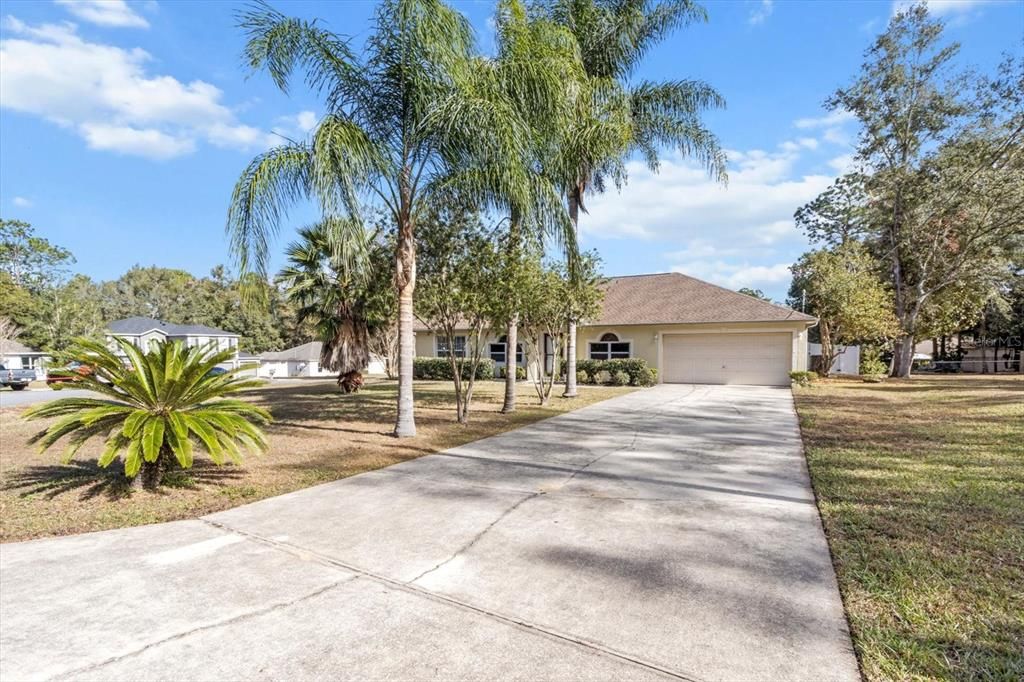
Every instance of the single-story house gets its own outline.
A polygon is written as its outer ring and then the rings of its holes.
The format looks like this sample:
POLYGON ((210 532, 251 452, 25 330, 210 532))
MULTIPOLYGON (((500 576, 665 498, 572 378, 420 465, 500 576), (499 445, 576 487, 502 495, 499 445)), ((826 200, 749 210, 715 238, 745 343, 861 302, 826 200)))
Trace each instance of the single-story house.
POLYGON ((45 379, 45 369, 51 360, 50 356, 45 352, 33 349, 16 340, 7 339, 0 342, 0 364, 9 369, 34 369, 38 379, 45 379))
MULTIPOLYGON (((676 272, 615 277, 607 280, 601 312, 595 319, 582 321, 577 328, 577 359, 641 358, 658 371, 658 382, 675 383, 789 385, 789 371, 806 370, 808 361, 807 330, 818 322, 814 317, 676 272)), ((416 353, 422 357, 446 357, 449 350, 444 340, 419 321, 416 333, 416 353)), ((505 340, 500 331, 487 338, 488 355, 501 367, 507 360, 505 340)), ((466 336, 455 336, 453 353, 465 353, 466 336)), ((545 371, 551 371, 551 341, 545 338, 545 371)), ((517 362, 523 363, 521 354, 517 353, 517 362)))
POLYGON ((151 341, 166 340, 179 341, 188 347, 213 346, 220 350, 234 349, 234 358, 221 365, 226 369, 233 369, 249 361, 256 362, 255 357, 245 361, 238 353, 240 334, 198 324, 176 324, 145 317, 131 317, 111 322, 107 326, 107 342, 114 351, 119 352, 113 341, 114 335, 126 339, 142 350, 147 350, 151 341))
MULTIPOLYGON (((338 373, 321 367, 320 362, 322 347, 322 342, 314 341, 284 350, 275 352, 265 352, 261 354, 258 372, 258 376, 262 378, 327 377, 335 377, 338 373)), ((367 369, 367 373, 373 375, 381 375, 385 374, 383 361, 371 353, 370 363, 367 369)))

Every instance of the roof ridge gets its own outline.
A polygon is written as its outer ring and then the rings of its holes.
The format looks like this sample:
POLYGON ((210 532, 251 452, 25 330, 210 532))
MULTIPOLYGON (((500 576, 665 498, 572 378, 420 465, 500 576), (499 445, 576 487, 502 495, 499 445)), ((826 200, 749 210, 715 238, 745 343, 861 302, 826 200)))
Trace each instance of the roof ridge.
POLYGON ((673 270, 668 272, 646 273, 640 273, 624 275, 611 275, 606 278, 610 279, 618 279, 640 277, 648 277, 672 275, 678 275, 683 273, 674 272, 673 270))

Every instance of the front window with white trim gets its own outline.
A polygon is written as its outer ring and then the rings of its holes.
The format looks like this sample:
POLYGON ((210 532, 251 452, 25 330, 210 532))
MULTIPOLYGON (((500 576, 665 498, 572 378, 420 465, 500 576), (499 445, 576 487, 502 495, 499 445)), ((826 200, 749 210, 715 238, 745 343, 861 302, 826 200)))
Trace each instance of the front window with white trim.
POLYGON ((627 359, 631 357, 631 342, 627 341, 621 341, 617 335, 609 332, 602 335, 598 341, 589 343, 589 359, 596 360, 627 359))
MULTIPOLYGON (((463 358, 466 356, 466 336, 453 336, 454 346, 454 357, 463 358)), ((437 357, 449 357, 450 354, 448 344, 448 338, 444 336, 437 336, 437 357)))
MULTIPOLYGON (((507 343, 507 336, 504 335, 499 338, 497 342, 489 344, 489 355, 492 361, 496 363, 502 364, 506 363, 507 343)), ((516 353, 516 364, 523 364, 523 348, 521 344, 517 344, 516 353)))

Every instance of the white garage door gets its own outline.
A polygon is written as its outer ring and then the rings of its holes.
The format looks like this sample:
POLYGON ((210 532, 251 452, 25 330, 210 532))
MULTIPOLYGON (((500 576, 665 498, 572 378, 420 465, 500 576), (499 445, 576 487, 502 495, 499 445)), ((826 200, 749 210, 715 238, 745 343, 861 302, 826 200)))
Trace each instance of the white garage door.
POLYGON ((663 373, 665 382, 674 383, 773 385, 789 385, 788 373, 791 369, 792 337, 791 333, 734 333, 730 334, 663 334, 663 373))

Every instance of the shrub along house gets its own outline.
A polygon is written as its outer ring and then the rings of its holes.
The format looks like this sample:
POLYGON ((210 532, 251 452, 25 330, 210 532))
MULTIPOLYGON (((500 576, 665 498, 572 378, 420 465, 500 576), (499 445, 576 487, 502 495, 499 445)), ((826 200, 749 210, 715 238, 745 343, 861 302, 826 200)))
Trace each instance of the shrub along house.
MULTIPOLYGON (((605 296, 599 317, 579 323, 577 335, 577 359, 602 360, 640 358, 657 371, 659 382, 674 383, 789 385, 789 372, 807 369, 807 330, 816 323, 817 318, 678 273, 610 277, 605 286, 605 296)), ((453 350, 424 324, 417 324, 416 351, 419 357, 446 357, 450 351, 460 355, 466 353, 466 336, 456 336, 453 350)), ((491 357, 497 367, 504 367, 509 357, 504 336, 489 336, 484 357, 491 357)), ((546 338, 545 371, 551 369, 551 345, 546 338)), ((517 363, 523 365, 522 352, 517 353, 517 363)))

